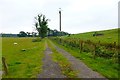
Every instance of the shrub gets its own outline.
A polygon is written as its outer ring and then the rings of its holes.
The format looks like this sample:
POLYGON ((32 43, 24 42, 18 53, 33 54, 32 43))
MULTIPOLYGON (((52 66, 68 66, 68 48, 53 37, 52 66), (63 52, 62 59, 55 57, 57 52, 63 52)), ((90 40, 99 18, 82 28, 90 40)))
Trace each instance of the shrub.
POLYGON ((39 38, 35 38, 37 39, 33 39, 32 42, 39 42, 43 39, 39 38))

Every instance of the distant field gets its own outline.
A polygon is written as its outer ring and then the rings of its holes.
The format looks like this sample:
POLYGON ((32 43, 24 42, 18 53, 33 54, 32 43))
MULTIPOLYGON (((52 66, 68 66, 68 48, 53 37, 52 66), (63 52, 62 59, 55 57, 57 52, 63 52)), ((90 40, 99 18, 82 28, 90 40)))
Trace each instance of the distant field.
MULTIPOLYGON (((91 40, 92 42, 96 42, 101 41, 101 43, 111 43, 116 42, 118 45, 118 29, 111 29, 111 30, 97 31, 95 32, 100 33, 104 34, 103 35, 99 36, 93 36, 93 35, 95 31, 94 32, 90 32, 77 34, 72 35, 69 37, 68 37, 67 36, 63 38, 77 38, 84 40, 91 40)), ((119 31, 119 33, 120 33, 120 32, 119 31)))
POLYGON ((40 42, 32 42, 32 39, 34 38, 2 38, 2 56, 6 58, 6 61, 8 65, 8 69, 9 73, 8 76, 4 76, 2 77, 17 78, 28 78, 32 77, 35 78, 38 73, 42 70, 42 59, 44 55, 43 56, 43 52, 45 49, 45 41, 43 40, 40 42), (19 43, 16 45, 14 45, 14 43, 19 43), (27 51, 22 51, 22 49, 24 49, 27 51))

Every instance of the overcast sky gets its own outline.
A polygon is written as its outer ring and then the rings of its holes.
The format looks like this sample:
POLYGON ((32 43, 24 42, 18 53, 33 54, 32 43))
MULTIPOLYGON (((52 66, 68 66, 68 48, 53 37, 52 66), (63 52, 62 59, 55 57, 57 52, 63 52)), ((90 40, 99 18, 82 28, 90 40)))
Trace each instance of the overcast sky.
POLYGON ((45 15, 46 15, 47 18, 50 19, 48 28, 55 29, 59 30, 59 14, 58 12, 60 7, 62 10, 62 31, 65 31, 71 33, 79 33, 93 31, 100 30, 117 28, 118 26, 118 3, 120 0, 0 0, 0 34, 1 32, 8 33, 18 33, 21 31, 30 32, 35 31, 34 26, 34 21, 35 23, 34 17, 38 15, 37 14, 41 13, 45 15))

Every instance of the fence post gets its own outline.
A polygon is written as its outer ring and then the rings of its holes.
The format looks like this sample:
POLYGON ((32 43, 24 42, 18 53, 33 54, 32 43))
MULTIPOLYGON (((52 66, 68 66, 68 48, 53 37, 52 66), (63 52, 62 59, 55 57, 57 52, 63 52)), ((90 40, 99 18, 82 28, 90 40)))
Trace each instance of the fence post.
POLYGON ((100 47, 100 42, 101 44, 100 39, 98 43, 100 47))
POLYGON ((96 45, 94 45, 94 48, 93 57, 95 60, 96 54, 96 45))
POLYGON ((119 51, 117 51, 116 42, 114 42, 114 53, 112 57, 114 62, 118 62, 119 55, 118 54, 119 51))
POLYGON ((114 42, 114 48, 116 48, 116 42, 114 42))
POLYGON ((8 73, 8 67, 6 63, 6 61, 4 57, 2 57, 2 63, 4 68, 5 74, 6 76, 8 73))
POLYGON ((59 40, 58 41, 60 45, 61 43, 61 36, 59 40))
POLYGON ((83 41, 81 41, 80 44, 80 54, 82 52, 83 46, 83 41))

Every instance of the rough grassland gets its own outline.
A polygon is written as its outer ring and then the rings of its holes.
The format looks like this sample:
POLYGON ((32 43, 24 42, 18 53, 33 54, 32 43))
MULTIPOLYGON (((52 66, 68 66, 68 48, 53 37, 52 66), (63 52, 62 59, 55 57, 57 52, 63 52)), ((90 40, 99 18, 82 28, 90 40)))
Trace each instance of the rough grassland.
MULTIPOLYGON (((97 33, 102 33, 103 35, 102 36, 97 36, 95 37, 93 35, 95 31, 92 32, 87 32, 87 33, 80 33, 80 34, 75 34, 70 36, 70 37, 68 37, 66 36, 66 37, 63 36, 64 38, 78 38, 83 40, 91 40, 92 42, 96 42, 97 43, 98 41, 101 41, 101 43, 113 43, 113 42, 116 42, 118 44, 118 33, 120 33, 120 32, 118 32, 118 29, 111 29, 111 30, 97 31, 97 33)), ((120 30, 120 29, 119 29, 120 30)))
POLYGON ((2 38, 2 56, 6 58, 6 61, 8 65, 8 69, 9 73, 7 76, 3 76, 3 77, 8 78, 35 78, 38 73, 40 73, 40 72, 42 69, 42 59, 44 56, 43 51, 45 50, 45 46, 44 42, 45 43, 43 39, 41 42, 32 42, 32 39, 34 38, 2 38), (16 45, 12 44, 15 42, 19 44, 16 45), (22 51, 22 49, 24 49, 27 51, 22 51))

